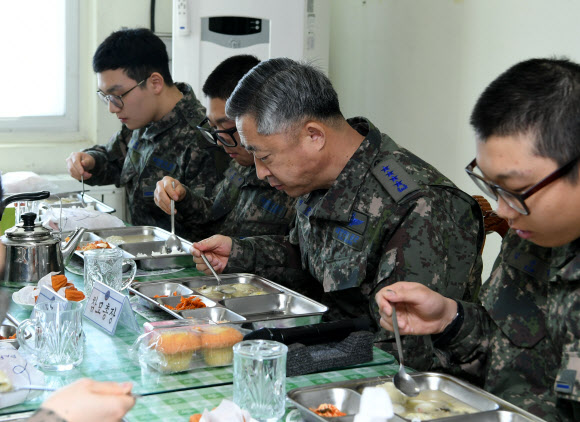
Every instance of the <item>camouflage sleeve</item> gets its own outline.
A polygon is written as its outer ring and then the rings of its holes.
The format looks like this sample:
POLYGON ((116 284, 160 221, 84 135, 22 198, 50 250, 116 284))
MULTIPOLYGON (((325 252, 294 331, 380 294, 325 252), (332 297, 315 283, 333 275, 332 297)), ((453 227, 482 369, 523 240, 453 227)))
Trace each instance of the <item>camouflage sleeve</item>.
POLYGON ((111 184, 120 185, 120 178, 127 152, 128 144, 132 135, 132 131, 123 126, 121 130, 113 135, 107 145, 96 145, 83 151, 91 155, 95 160, 95 168, 91 171, 92 177, 84 182, 90 185, 104 185, 111 184))
POLYGON ((193 142, 196 146, 191 149, 191 153, 185 167, 184 172, 183 180, 179 180, 183 185, 188 187, 194 193, 207 197, 211 197, 214 189, 218 182, 223 179, 223 174, 228 164, 224 157, 227 157, 223 149, 215 146, 206 147, 207 141, 198 139, 203 136, 196 131, 193 136, 196 138, 193 142))
POLYGON ((457 370, 458 366, 462 374, 472 382, 479 384, 483 383, 487 358, 489 341, 495 326, 483 306, 473 303, 461 301, 464 311, 464 321, 457 335, 447 344, 435 343, 440 358, 444 366, 457 370))
POLYGON ((435 195, 427 195, 419 197, 412 208, 407 209, 405 217, 384 244, 382 256, 378 264, 375 291, 401 280, 420 282, 431 289, 451 298, 463 299, 472 287, 468 285, 468 279, 477 261, 479 230, 476 218, 472 213, 471 206, 462 199, 448 192, 439 192, 435 195))
MULTIPOLYGON (((175 203, 177 213, 175 217, 176 221, 183 225, 184 228, 189 229, 195 226, 212 222, 213 218, 212 206, 216 195, 209 197, 204 197, 197 192, 193 192, 185 185, 186 195, 181 201, 175 203)), ((220 182, 216 188, 219 188, 222 182, 220 182)))

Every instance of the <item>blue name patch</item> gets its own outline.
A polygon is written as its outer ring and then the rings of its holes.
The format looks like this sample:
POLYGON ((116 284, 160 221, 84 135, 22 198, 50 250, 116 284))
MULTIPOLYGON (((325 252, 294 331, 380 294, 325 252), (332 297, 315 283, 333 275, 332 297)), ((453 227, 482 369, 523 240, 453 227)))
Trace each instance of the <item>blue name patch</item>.
POLYGON ((280 217, 284 217, 286 214, 287 208, 284 206, 277 203, 271 199, 267 198, 261 195, 258 199, 258 203, 260 207, 271 213, 280 217))
POLYGON ((141 143, 137 140, 139 139, 131 139, 131 140, 129 143, 129 148, 137 152, 138 152, 141 146, 141 143))
POLYGON ((333 238, 337 240, 358 250, 362 250, 363 243, 364 237, 359 234, 339 226, 334 228, 333 234, 333 238))
POLYGON ((169 162, 159 157, 153 156, 151 160, 155 166, 169 173, 173 173, 176 167, 176 164, 174 163, 169 162))
POLYGON ((307 202, 300 198, 296 206, 297 211, 304 215, 304 216, 309 217, 313 210, 313 208, 309 206, 307 202))

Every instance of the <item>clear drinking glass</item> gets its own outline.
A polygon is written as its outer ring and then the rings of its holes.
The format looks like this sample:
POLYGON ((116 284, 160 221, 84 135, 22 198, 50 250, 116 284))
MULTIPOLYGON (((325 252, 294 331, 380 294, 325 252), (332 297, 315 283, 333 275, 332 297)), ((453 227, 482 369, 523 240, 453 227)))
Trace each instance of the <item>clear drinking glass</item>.
POLYGON ((233 346, 234 355, 233 372, 233 400, 239 407, 248 411, 253 418, 261 422, 272 422, 277 421, 285 414, 286 378, 286 368, 287 346, 278 342, 266 340, 249 340, 240 342, 233 346))
POLYGON ((87 297, 90 296, 94 282, 98 281, 120 292, 128 287, 132 282, 136 273, 136 265, 134 260, 130 259, 123 259, 123 253, 121 249, 117 248, 99 249, 89 250, 84 252, 84 280, 86 293, 87 297), (127 281, 123 281, 122 272, 123 265, 130 265, 132 268, 132 273, 127 281))
POLYGON ((52 302, 44 302, 35 306, 35 311, 32 318, 22 321, 17 330, 17 338, 20 345, 23 349, 35 355, 37 359, 37 365, 46 370, 53 371, 61 371, 73 369, 83 361, 84 347, 82 324, 83 303, 69 301, 68 303, 52 302))

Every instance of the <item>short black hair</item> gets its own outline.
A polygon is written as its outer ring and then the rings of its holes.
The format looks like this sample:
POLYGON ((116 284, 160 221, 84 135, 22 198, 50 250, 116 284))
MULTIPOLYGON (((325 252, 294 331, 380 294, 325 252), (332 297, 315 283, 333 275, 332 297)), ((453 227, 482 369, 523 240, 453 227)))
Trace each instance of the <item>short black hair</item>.
POLYGON ((162 40, 148 29, 141 28, 135 29, 125 29, 111 33, 98 47, 93 57, 93 69, 96 74, 108 70, 123 69, 128 76, 137 82, 144 80, 154 72, 160 73, 164 79, 165 85, 172 86, 173 82, 169 68, 169 60, 166 47, 162 40))
POLYGON ((252 55, 237 55, 228 58, 223 61, 213 70, 204 83, 202 90, 205 95, 209 98, 218 98, 224 100, 228 99, 238 83, 246 73, 260 62, 258 58, 252 55))
MULTIPOLYGON (((479 140, 484 142, 492 136, 511 136, 523 134, 533 135, 535 143, 534 147, 538 155, 555 160, 558 165, 562 166, 580 155, 580 65, 565 58, 535 58, 518 63, 496 78, 485 90, 478 100, 472 112, 470 121, 479 140)), ((574 183, 577 179, 577 165, 569 172, 568 179, 574 183)))

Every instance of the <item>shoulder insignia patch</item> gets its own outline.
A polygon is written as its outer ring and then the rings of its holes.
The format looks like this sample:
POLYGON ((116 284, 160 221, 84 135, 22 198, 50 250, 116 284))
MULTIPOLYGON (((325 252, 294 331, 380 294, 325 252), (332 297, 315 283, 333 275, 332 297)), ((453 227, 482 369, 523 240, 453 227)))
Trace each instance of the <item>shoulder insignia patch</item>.
POLYGON ((546 279, 550 277, 550 266, 544 261, 528 253, 515 250, 510 253, 507 259, 507 264, 519 270, 524 272, 533 277, 541 279, 546 279))
POLYGON ((372 170, 373 174, 396 202, 400 201, 410 193, 419 190, 419 186, 411 176, 405 171, 403 167, 392 158, 389 158, 378 163, 372 170))

